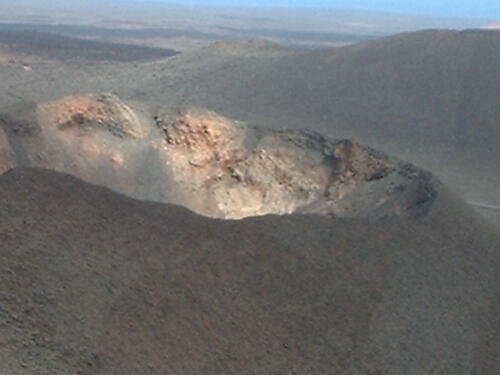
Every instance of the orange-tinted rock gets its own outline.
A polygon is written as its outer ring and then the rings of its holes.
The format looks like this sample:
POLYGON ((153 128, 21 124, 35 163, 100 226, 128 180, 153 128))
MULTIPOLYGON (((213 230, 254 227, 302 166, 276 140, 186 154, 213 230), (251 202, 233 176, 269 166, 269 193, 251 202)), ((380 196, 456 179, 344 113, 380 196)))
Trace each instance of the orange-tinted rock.
POLYGON ((424 172, 414 169, 417 177, 410 177, 402 172, 406 165, 359 144, 348 141, 330 141, 318 134, 298 131, 271 131, 248 126, 225 118, 213 112, 196 109, 158 119, 158 125, 164 134, 167 164, 172 170, 175 183, 186 197, 184 204, 193 210, 204 215, 232 219, 271 214, 290 214, 295 212, 316 213, 332 216, 364 216, 376 218, 395 215, 415 215, 413 208, 421 198, 426 202, 432 201, 433 195, 432 183, 424 172), (430 192, 426 197, 419 197, 416 186, 422 186, 430 192))
POLYGON ((87 132, 91 130, 103 130, 119 137, 124 137, 141 138, 144 134, 142 126, 137 114, 117 97, 111 94, 104 94, 96 95, 89 94, 65 97, 58 100, 39 105, 37 111, 40 122, 56 128, 60 130, 73 129, 82 132, 87 132))

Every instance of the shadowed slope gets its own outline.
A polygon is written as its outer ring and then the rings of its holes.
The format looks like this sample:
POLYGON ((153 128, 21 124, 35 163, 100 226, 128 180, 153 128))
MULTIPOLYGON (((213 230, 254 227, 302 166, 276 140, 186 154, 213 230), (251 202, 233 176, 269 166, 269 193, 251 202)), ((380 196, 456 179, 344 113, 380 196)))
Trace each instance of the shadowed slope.
POLYGON ((498 373, 498 275, 500 238, 472 213, 443 190, 428 217, 419 220, 391 219, 377 223, 357 220, 330 220, 317 216, 271 216, 235 221, 205 219, 178 207, 135 201, 58 173, 33 169, 14 170, 0 177, 0 340, 0 372, 11 374, 207 374, 294 373, 343 374, 419 374, 423 373, 488 374, 498 373))
POLYGON ((78 63, 84 61, 88 63, 102 62, 106 61, 127 62, 150 60, 166 58, 176 55, 178 52, 172 49, 150 47, 127 44, 110 43, 102 41, 97 41, 86 38, 76 38, 43 30, 43 26, 38 29, 37 25, 9 24, 0 24, 0 43, 1 49, 20 57, 34 55, 46 59, 74 63, 78 63))

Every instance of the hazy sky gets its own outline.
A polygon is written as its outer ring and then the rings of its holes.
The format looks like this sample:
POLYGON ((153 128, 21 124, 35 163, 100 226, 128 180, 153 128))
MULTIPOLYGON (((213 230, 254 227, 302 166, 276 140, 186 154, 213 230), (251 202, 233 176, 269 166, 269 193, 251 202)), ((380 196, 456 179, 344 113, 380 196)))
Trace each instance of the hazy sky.
POLYGON ((472 17, 481 18, 500 19, 500 0, 276 0, 272 1, 256 0, 163 0, 163 2, 188 4, 231 5, 272 6, 305 7, 329 7, 343 9, 357 9, 431 15, 436 16, 459 17, 472 17))

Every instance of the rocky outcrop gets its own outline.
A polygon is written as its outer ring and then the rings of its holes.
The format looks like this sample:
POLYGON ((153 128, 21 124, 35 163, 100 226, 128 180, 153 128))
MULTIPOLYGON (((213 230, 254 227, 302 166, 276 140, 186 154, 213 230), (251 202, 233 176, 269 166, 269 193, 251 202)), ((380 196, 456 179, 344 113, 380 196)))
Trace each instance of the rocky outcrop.
POLYGON ((13 154, 7 138, 5 133, 0 126, 0 175, 10 169, 14 166, 13 154))
POLYGON ((267 214, 316 213, 331 216, 353 216, 382 217, 394 215, 416 215, 416 207, 432 201, 434 193, 429 175, 411 166, 391 159, 366 147, 348 140, 330 141, 318 134, 298 131, 271 131, 248 126, 229 120, 209 111, 193 110, 157 119, 157 123, 164 134, 168 164, 172 170, 175 182, 188 197, 184 204, 201 214, 229 219, 236 219, 267 214))
POLYGON ((60 130, 71 129, 82 132, 86 132, 94 130, 104 130, 118 137, 122 137, 141 138, 144 134, 141 123, 137 115, 132 109, 113 94, 104 94, 96 95, 88 94, 65 97, 61 99, 39 105, 37 109, 39 120, 49 126, 54 127, 60 130))
MULTIPOLYGON (((81 94, 34 105, 32 119, 25 119, 22 123, 35 125, 10 126, 12 134, 18 141, 19 153, 23 155, 24 165, 51 169, 73 175, 95 184, 102 185, 136 198, 165 201, 166 197, 158 187, 167 185, 164 170, 154 156, 159 155, 155 148, 154 141, 146 141, 147 134, 154 126, 152 120, 150 126, 142 113, 112 94, 81 94), (151 176, 150 170, 154 170, 154 176, 161 176, 160 181, 151 176), (19 127, 21 131, 13 131, 19 127)), ((14 124, 11 118, 10 124, 14 124)))

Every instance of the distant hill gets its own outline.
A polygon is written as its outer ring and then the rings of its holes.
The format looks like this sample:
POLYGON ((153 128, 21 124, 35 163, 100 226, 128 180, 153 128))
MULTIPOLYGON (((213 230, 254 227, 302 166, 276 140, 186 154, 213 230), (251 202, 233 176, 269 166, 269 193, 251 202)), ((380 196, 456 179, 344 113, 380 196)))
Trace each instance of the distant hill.
POLYGON ((418 219, 395 218, 379 221, 324 218, 320 216, 269 216, 230 222, 199 217, 180 207, 136 201, 56 172, 33 169, 19 169, 0 176, 0 373, 16 375, 103 374, 270 374, 274 373, 359 374, 497 374, 500 370, 498 341, 500 242, 498 234, 449 193, 442 191, 428 216, 418 219))
MULTIPOLYGON (((177 51, 172 49, 147 47, 123 43, 122 44, 105 42, 86 38, 71 37, 67 36, 71 32, 57 34, 37 25, 10 24, 0 23, 0 45, 1 49, 15 56, 34 55, 46 59, 75 63, 103 61, 134 62, 134 61, 160 59, 176 55, 177 51)), ((73 29, 68 26, 68 31, 73 29)))
MULTIPOLYGON (((345 48, 319 51, 300 55, 290 55, 262 67, 252 75, 242 75, 240 80, 224 79, 224 70, 215 77, 207 77, 208 89, 191 93, 193 100, 203 101, 221 111, 258 120, 277 127, 288 125, 307 127, 335 135, 340 133, 370 140, 403 153, 407 149, 428 146, 454 151, 461 147, 464 153, 473 152, 483 160, 498 156, 500 108, 497 104, 500 97, 500 72, 497 68, 500 62, 500 32, 470 31, 461 32, 440 30, 403 34, 345 48)), ((154 85, 159 91, 164 85, 161 79, 154 85)))

